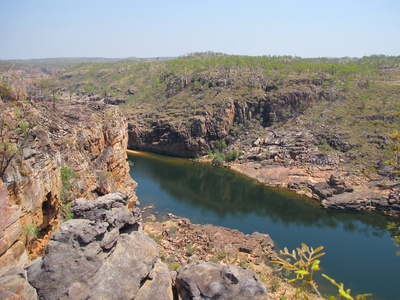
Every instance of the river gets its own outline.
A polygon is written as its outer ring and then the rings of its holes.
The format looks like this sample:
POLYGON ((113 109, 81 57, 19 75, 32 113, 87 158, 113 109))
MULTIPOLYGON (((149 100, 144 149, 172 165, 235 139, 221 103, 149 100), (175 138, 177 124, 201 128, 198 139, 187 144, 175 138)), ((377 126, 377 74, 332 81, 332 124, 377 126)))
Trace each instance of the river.
MULTIPOLYGON (((289 250, 299 247, 302 242, 314 248, 323 245, 326 255, 321 258, 322 272, 351 289, 354 296, 358 293, 374 293, 373 299, 397 299, 400 294, 400 257, 395 255, 398 249, 393 244, 390 233, 386 229, 389 218, 374 212, 354 212, 322 209, 311 199, 297 195, 293 192, 281 189, 267 188, 253 180, 228 170, 195 163, 189 160, 141 152, 134 154, 128 154, 128 159, 135 164, 131 169, 131 176, 139 184, 136 192, 142 207, 154 205, 154 211, 160 216, 170 213, 191 219, 192 223, 211 224, 236 229, 249 235, 256 231, 269 234, 279 250, 286 246, 289 250)), ((318 278, 318 283, 322 292, 332 293, 335 291, 326 279, 318 278)))

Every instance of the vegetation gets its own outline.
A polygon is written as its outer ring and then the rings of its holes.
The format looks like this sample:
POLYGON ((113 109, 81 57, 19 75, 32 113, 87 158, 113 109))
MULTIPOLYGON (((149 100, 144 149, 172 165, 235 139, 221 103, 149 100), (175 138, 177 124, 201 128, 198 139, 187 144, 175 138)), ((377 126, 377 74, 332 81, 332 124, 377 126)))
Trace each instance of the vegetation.
MULTIPOLYGON (((6 171, 14 160, 18 162, 22 171, 22 159, 21 152, 28 142, 30 137, 29 133, 30 133, 32 127, 29 121, 30 114, 29 116, 26 106, 27 102, 23 102, 19 103, 8 103, 7 105, 3 105, 0 120, 0 179, 2 179, 6 171)), ((27 174, 27 170, 25 170, 21 173, 27 174)))
MULTIPOLYGON (((320 140, 318 145, 323 152, 337 151, 349 153, 343 163, 359 169, 376 168, 379 161, 385 159, 383 152, 387 142, 386 134, 400 129, 396 106, 398 101, 398 89, 400 85, 400 57, 376 55, 360 58, 303 58, 287 56, 266 56, 258 57, 227 55, 219 53, 207 52, 188 54, 177 59, 160 61, 141 61, 125 60, 103 63, 83 63, 72 67, 58 77, 62 91, 67 92, 121 99, 126 102, 120 106, 126 114, 135 113, 132 117, 138 123, 146 127, 161 120, 173 126, 190 130, 193 116, 200 115, 206 112, 212 115, 227 108, 231 100, 241 105, 245 103, 249 109, 249 116, 242 119, 237 119, 230 130, 231 136, 241 136, 250 129, 256 131, 273 124, 283 126, 294 125, 312 130, 320 140)), ((225 151, 230 142, 229 138, 214 142, 215 150, 225 154, 225 159, 229 161, 235 158, 234 149, 230 149, 231 154, 225 151)), ((222 161, 220 157, 214 161, 217 165, 222 161)), ((246 144, 251 145, 250 139, 246 144)))
POLYGON ((38 238, 39 232, 37 227, 30 225, 32 226, 24 226, 24 229, 23 227, 26 237, 30 240, 38 238))
MULTIPOLYGON (((397 248, 400 244, 400 224, 396 222, 391 222, 387 225, 387 229, 392 233, 392 239, 394 243, 394 244, 397 248)), ((399 257, 400 255, 400 250, 396 253, 399 257)))
POLYGON ((400 174, 400 131, 396 131, 391 134, 387 135, 391 138, 391 142, 389 145, 387 155, 388 153, 389 159, 385 162, 388 164, 394 167, 396 174, 400 174))
POLYGON ((224 161, 225 161, 226 158, 224 154, 219 152, 217 152, 214 156, 212 160, 212 164, 216 166, 222 166, 224 161))
MULTIPOLYGON (((287 259, 279 258, 275 261, 270 262, 281 265, 281 270, 284 269, 292 271, 296 274, 296 278, 289 280, 290 284, 296 281, 301 281, 302 285, 297 289, 296 298, 302 293, 306 300, 308 297, 304 292, 307 287, 311 287, 318 297, 322 298, 322 296, 318 289, 317 285, 313 278, 314 272, 321 270, 319 266, 320 262, 319 258, 326 254, 320 251, 324 250, 322 245, 316 249, 311 248, 302 242, 301 248, 296 248, 297 252, 294 250, 290 253, 286 247, 279 253, 282 255, 288 257, 287 259), (292 258, 295 262, 291 262, 292 258)), ((330 278, 326 274, 321 274, 338 288, 339 295, 329 297, 333 300, 342 298, 347 299, 354 299, 350 294, 350 289, 345 290, 343 283, 337 284, 336 281, 330 278)), ((357 295, 355 299, 365 299, 373 294, 363 294, 361 295, 357 295)))
POLYGON ((61 204, 60 213, 63 220, 68 220, 73 218, 73 214, 71 213, 70 212, 70 207, 71 205, 70 198, 72 194, 71 191, 72 186, 74 185, 75 181, 74 179, 78 177, 78 176, 72 169, 68 167, 64 164, 62 164, 60 169, 62 186, 60 197, 61 197, 61 204))

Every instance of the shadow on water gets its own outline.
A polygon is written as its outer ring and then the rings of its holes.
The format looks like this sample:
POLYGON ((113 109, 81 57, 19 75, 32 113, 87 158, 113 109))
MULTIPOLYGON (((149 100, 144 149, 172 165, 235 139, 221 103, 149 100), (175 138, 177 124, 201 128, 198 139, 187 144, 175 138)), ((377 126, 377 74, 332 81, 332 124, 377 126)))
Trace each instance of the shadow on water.
POLYGON ((395 251, 386 228, 389 218, 373 212, 356 212, 321 209, 313 200, 286 190, 267 188, 257 182, 231 171, 194 163, 188 160, 140 152, 134 155, 128 155, 129 159, 135 163, 130 175, 139 183, 137 194, 142 205, 155 204, 156 208, 161 214, 169 212, 192 219, 193 222, 206 223, 233 228, 249 234, 258 231, 270 234, 278 246, 286 246, 290 249, 298 247, 302 241, 314 248, 324 244, 327 254, 324 258, 322 267, 326 269, 328 274, 339 281, 348 283, 346 287, 359 292, 371 292, 375 294, 374 299, 391 299, 400 292, 396 279, 400 278, 400 258, 394 256, 395 251), (362 279, 353 279, 360 276, 362 271, 362 279), (374 280, 381 280, 378 284, 374 280), (391 266, 381 267, 386 264, 391 266))
POLYGON ((346 231, 355 231, 366 234, 371 232, 369 228, 360 227, 360 223, 373 228, 373 235, 382 236, 386 231, 387 218, 376 213, 372 219, 370 213, 357 213, 353 212, 321 209, 312 199, 300 196, 293 192, 282 189, 266 188, 262 185, 239 174, 223 169, 216 168, 208 165, 200 165, 187 160, 166 157, 153 154, 142 153, 140 160, 134 159, 135 164, 132 175, 134 179, 136 173, 150 177, 159 184, 162 189, 177 201, 202 210, 207 210, 214 213, 220 218, 228 216, 242 216, 250 213, 262 217, 268 216, 273 222, 288 225, 294 224, 306 226, 329 227, 336 228, 339 222, 343 224, 346 231))

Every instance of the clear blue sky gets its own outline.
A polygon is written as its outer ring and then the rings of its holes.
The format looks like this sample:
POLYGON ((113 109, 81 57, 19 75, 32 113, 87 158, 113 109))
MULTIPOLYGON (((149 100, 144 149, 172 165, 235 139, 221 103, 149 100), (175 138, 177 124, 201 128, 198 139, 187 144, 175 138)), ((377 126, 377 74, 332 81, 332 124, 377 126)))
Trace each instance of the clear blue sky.
POLYGON ((295 55, 303 57, 358 57, 375 54, 400 55, 400 0, 273 0, 245 0, 241 1, 209 0, 186 1, 175 0, 21 0, 0 0, 0 59, 18 59, 64 57, 145 57, 178 56, 192 52, 211 51, 233 54, 254 55, 295 55))

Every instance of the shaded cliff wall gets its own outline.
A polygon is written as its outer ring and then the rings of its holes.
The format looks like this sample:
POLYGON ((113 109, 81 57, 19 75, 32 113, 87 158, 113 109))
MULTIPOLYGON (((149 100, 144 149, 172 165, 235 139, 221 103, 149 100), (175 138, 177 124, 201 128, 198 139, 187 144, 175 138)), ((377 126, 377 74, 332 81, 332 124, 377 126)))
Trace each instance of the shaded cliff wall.
POLYGON ((188 118, 178 119, 165 117, 162 113, 153 112, 146 114, 130 115, 128 119, 129 125, 129 139, 128 148, 188 157, 193 157, 197 154, 204 154, 213 149, 213 141, 232 138, 229 133, 234 125, 243 127, 249 122, 254 122, 263 126, 268 126, 275 122, 283 122, 303 111, 313 103, 323 96, 320 91, 315 91, 312 86, 302 90, 293 88, 274 94, 265 91, 262 97, 234 100, 228 97, 225 102, 210 109, 205 109, 188 118))
POLYGON ((64 201, 79 197, 85 197, 89 199, 118 190, 127 194, 133 200, 137 199, 134 192, 136 184, 130 177, 128 164, 126 160, 126 150, 128 137, 126 121, 115 107, 110 108, 101 104, 59 99, 55 106, 47 102, 19 104, 1 103, 1 119, 8 123, 2 127, 2 141, 15 147, 16 154, 5 171, 0 186, 0 210, 2 215, 0 222, 0 267, 7 265, 23 265, 27 260, 25 249, 33 246, 42 249, 51 232, 58 228, 62 186, 61 167, 70 168, 74 173, 71 188, 67 191, 68 195, 64 201), (24 122, 24 133, 21 129, 21 122, 24 122))

